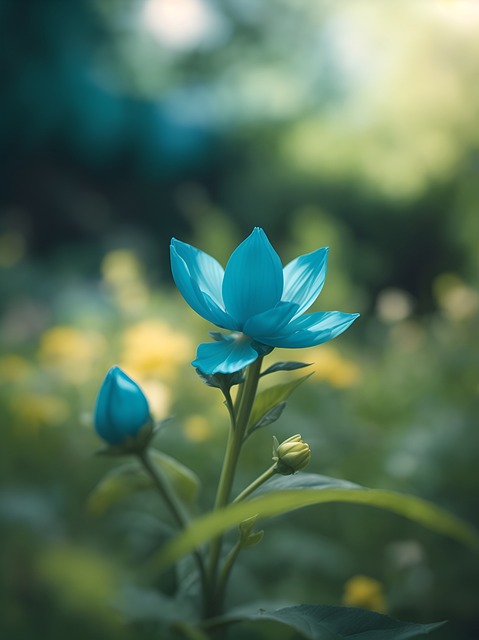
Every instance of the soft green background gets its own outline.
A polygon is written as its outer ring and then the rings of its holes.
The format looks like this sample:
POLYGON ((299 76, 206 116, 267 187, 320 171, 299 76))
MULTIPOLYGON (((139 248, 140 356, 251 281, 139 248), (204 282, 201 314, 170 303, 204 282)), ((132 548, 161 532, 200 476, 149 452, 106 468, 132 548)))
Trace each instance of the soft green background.
MULTIPOLYGON (((202 480, 198 511, 211 505, 225 441, 227 417, 218 392, 203 385, 188 363, 211 327, 192 312, 171 285, 167 247, 173 234, 224 261, 255 224, 264 228, 284 261, 324 245, 331 246, 327 284, 313 310, 360 312, 362 317, 338 340, 308 351, 273 352, 267 362, 285 358, 314 362, 315 375, 292 397, 280 421, 257 435, 247 444, 237 483, 238 490, 270 464, 272 433, 281 439, 300 432, 313 451, 310 471, 424 497, 479 526, 478 495, 479 324, 478 259, 479 221, 479 6, 474 0, 330 1, 111 0, 22 2, 0 1, 1 56, 8 72, 2 79, 0 217, 1 320, 0 329, 0 511, 1 529, 0 628, 7 639, 160 638, 154 623, 127 626, 111 606, 129 586, 172 592, 174 577, 152 575, 151 558, 164 538, 167 519, 154 495, 146 493, 106 510, 87 502, 93 487, 116 462, 92 456, 99 445, 90 421, 96 393, 107 369, 117 362, 143 385, 156 417, 176 416, 157 439, 157 446, 192 467, 202 480)), ((268 523, 263 544, 245 553, 230 585, 229 604, 268 600, 369 606, 413 622, 451 621, 434 636, 441 640, 473 640, 479 636, 479 559, 457 543, 390 514, 359 506, 323 505, 268 523)))

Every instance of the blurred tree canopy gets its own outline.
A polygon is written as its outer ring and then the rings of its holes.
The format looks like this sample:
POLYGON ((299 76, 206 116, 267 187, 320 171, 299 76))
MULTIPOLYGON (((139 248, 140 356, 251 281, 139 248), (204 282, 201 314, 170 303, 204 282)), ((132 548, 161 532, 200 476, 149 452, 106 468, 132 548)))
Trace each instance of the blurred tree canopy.
POLYGON ((278 239, 289 237, 298 221, 343 230, 354 241, 346 265, 372 297, 385 285, 403 288, 419 298, 419 309, 428 310, 432 305, 431 282, 440 272, 457 271, 466 278, 477 272, 477 218, 475 204, 478 196, 479 18, 476 3, 450 0, 406 0, 400 3, 348 0, 338 3, 279 0, 272 2, 185 0, 70 0, 27 1, 1 0, 0 29, 2 68, 0 227, 4 234, 14 234, 33 256, 51 258, 67 247, 88 247, 91 268, 97 268, 100 252, 127 239, 165 265, 165 243, 171 234, 190 235, 223 212, 243 233, 259 223, 278 239))

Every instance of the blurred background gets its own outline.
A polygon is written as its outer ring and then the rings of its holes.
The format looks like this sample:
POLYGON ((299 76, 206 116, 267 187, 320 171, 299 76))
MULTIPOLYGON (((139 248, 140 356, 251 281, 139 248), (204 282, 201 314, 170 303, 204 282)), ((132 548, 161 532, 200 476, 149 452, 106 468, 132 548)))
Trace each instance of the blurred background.
MULTIPOLYGON (((1 570, 0 625, 4 638, 160 638, 150 611, 122 611, 121 592, 172 593, 175 579, 151 574, 151 560, 165 534, 165 518, 151 494, 104 504, 88 500, 93 488, 118 461, 93 456, 101 444, 94 434, 91 416, 97 390, 108 368, 116 362, 143 385, 156 417, 176 416, 158 438, 157 446, 190 466, 202 479, 198 510, 210 506, 225 443, 227 416, 218 393, 202 384, 188 362, 211 327, 190 310, 172 285, 167 250, 172 234, 223 261, 254 226, 263 226, 284 261, 327 244, 331 247, 327 284, 313 310, 361 312, 361 319, 340 339, 308 351, 275 352, 268 358, 313 361, 315 374, 296 394, 279 422, 263 430, 245 451, 237 489, 270 464, 271 434, 281 439, 300 431, 314 451, 310 471, 422 496, 478 525, 479 283, 479 3, 474 0, 340 0, 68 0, 0 0, 0 106, 0 472, 1 570)), ((386 512, 344 505, 325 505, 266 524, 267 544, 247 552, 233 579, 229 604, 268 600, 364 606, 419 623, 449 619, 437 640, 473 640, 479 637, 478 558, 457 543, 386 512)))

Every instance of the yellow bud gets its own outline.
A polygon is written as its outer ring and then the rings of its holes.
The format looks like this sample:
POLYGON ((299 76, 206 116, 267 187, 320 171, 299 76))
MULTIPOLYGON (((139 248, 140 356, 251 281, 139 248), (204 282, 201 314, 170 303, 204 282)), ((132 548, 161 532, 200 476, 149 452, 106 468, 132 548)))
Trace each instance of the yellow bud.
POLYGON ((274 442, 273 447, 273 459, 276 463, 276 472, 285 475, 290 475, 305 468, 308 464, 311 458, 311 451, 309 445, 303 441, 299 433, 287 439, 280 444, 277 439, 273 437, 274 442))

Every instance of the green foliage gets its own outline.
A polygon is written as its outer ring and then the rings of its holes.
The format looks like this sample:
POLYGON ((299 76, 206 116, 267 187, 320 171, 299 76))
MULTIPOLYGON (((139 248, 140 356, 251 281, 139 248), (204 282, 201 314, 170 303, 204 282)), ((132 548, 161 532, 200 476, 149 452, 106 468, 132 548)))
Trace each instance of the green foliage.
POLYGON ((281 416, 286 406, 286 401, 277 404, 270 409, 255 423, 248 429, 247 436, 257 429, 268 426, 278 420, 281 416))
POLYGON ((284 408, 284 404, 287 399, 293 392, 293 391, 314 374, 310 374, 288 383, 278 384, 259 393, 256 397, 253 407, 249 423, 248 432, 250 432, 261 426, 265 426, 270 423, 279 418, 284 408), (279 409, 277 407, 283 404, 283 408, 279 409))
POLYGON ((318 605, 299 605, 271 611, 262 611, 258 613, 250 614, 225 616, 216 622, 217 626, 250 621, 258 622, 263 621, 273 621, 290 628, 307 640, 345 640, 352 637, 365 640, 410 640, 424 636, 441 627, 445 622, 429 624, 415 624, 398 621, 387 616, 361 609, 318 605))
POLYGON ((164 568, 176 561, 199 545, 228 530, 242 521, 257 514, 259 518, 267 518, 287 513, 303 507, 332 502, 344 502, 382 508, 401 515, 468 545, 477 552, 479 551, 479 535, 477 531, 461 519, 434 505, 419 498, 387 491, 369 489, 341 481, 312 474, 302 474, 294 477, 290 484, 286 478, 277 478, 269 492, 267 484, 262 495, 247 501, 231 505, 221 510, 206 515, 194 521, 189 528, 168 543, 159 556, 159 566, 164 568))
MULTIPOLYGON (((112 470, 103 478, 91 493, 88 502, 89 512, 93 515, 101 515, 118 502, 138 491, 149 489, 153 487, 151 479, 137 461, 127 463, 112 470)), ((154 465, 163 472, 177 494, 185 503, 192 505, 196 501, 200 479, 193 472, 184 465, 170 456, 159 451, 151 451, 150 457, 154 465)))
POLYGON ((275 363, 267 368, 266 370, 262 371, 261 376, 264 376, 275 372, 284 371, 292 371, 306 367, 311 366, 311 364, 299 362, 291 361, 281 361, 275 363))

